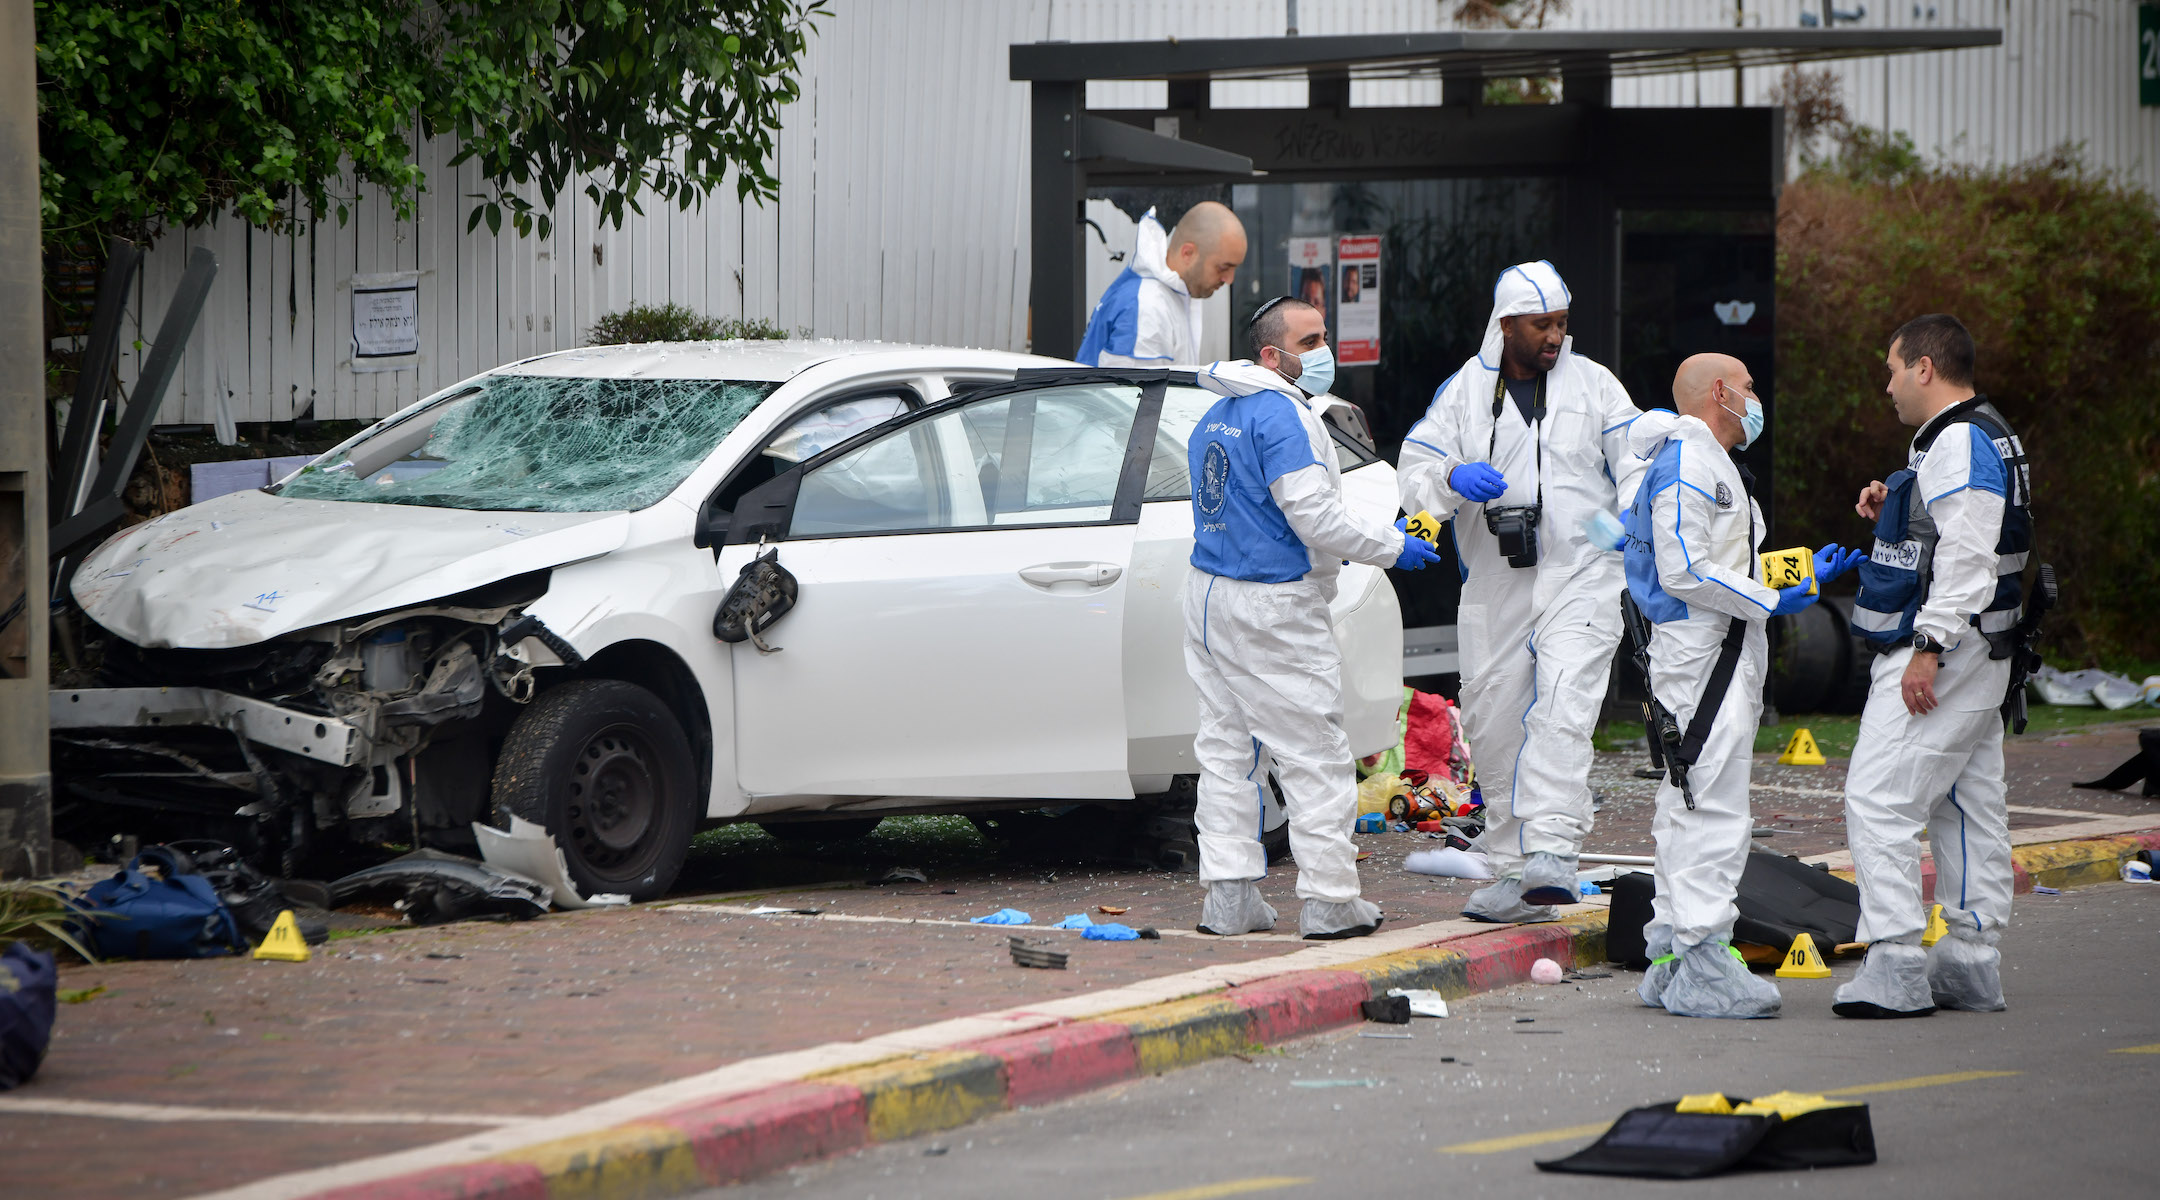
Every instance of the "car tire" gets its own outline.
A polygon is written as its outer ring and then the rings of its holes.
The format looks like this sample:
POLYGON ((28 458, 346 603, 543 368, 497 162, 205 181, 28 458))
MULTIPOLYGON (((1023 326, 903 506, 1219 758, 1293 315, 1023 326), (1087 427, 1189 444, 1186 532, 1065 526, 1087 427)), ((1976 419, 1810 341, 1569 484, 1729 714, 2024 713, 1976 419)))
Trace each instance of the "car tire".
POLYGON ((514 720, 498 757, 492 788, 495 822, 506 828, 513 814, 548 828, 562 851, 570 878, 581 894, 624 893, 639 902, 664 895, 681 869, 696 822, 694 762, 689 743, 673 713, 650 691, 622 680, 576 680, 543 692, 514 720))
POLYGON ((809 821, 784 821, 758 822, 764 832, 781 841, 793 845, 848 841, 858 840, 873 833, 883 821, 882 817, 871 817, 809 821))

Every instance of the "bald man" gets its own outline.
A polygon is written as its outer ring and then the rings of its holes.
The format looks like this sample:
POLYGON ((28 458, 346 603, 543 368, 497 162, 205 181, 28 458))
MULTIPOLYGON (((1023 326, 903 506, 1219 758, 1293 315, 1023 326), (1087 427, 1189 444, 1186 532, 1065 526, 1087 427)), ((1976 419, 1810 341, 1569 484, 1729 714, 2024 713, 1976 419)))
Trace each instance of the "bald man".
POLYGON ((1099 300, 1075 360, 1090 366, 1157 368, 1201 363, 1202 301, 1233 280, 1248 251, 1244 226, 1227 206, 1209 201, 1194 205, 1167 235, 1151 210, 1140 220, 1133 258, 1099 300))
MULTIPOLYGON (((1672 387, 1676 413, 1652 412, 1637 422, 1629 437, 1635 453, 1651 462, 1626 519, 1624 553, 1629 594, 1654 627, 1651 646, 1652 690, 1685 734, 1678 756, 1687 763, 1692 802, 1668 779, 1660 784, 1653 824, 1658 882, 1647 936, 1653 961, 1638 992, 1645 1003, 1685 1017, 1776 1017, 1782 1004, 1775 984, 1751 974, 1730 946, 1736 891, 1750 844, 1749 780, 1767 662, 1767 620, 1814 604, 1820 592, 1807 584, 1776 590, 1757 580, 1762 521, 1749 476, 1730 455, 1759 437, 1765 420, 1748 367, 1730 356, 1703 353, 1683 362, 1672 387)), ((1825 583, 1854 566, 1860 555, 1831 545, 1816 556, 1817 579, 1825 583)))

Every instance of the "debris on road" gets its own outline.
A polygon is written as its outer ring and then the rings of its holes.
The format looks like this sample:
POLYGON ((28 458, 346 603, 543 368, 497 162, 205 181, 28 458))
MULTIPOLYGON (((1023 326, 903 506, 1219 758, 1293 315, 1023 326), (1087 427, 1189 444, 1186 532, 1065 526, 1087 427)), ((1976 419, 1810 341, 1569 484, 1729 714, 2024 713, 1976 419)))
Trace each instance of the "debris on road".
POLYGON ((530 919, 547 913, 553 894, 549 886, 464 857, 422 848, 385 863, 349 874, 329 884, 333 906, 342 906, 365 894, 387 891, 403 893, 394 905, 412 925, 425 926, 467 919, 530 919))
POLYGON ((1493 876, 1488 858, 1484 854, 1448 847, 1414 851, 1404 860, 1404 868, 1410 872, 1433 876, 1477 880, 1490 880, 1493 876))
POLYGON ((1530 973, 1531 982, 1542 985, 1555 985, 1562 981, 1563 973, 1558 963, 1550 958, 1539 958, 1532 965, 1530 973))
POLYGON ((1412 1005, 1408 996, 1391 993, 1387 995, 1373 998, 1361 1002, 1360 1011, 1367 1021, 1389 1024, 1409 1024, 1412 1017, 1412 1005))
POLYGON ((910 867, 893 867, 878 877, 867 882, 873 886, 900 883, 911 883, 928 884, 927 876, 921 870, 910 867))
POLYGON ((1388 991, 1387 996, 1404 998, 1408 1004, 1411 1015, 1417 1017, 1445 1018, 1450 1014, 1445 998, 1439 991, 1432 989, 1409 989, 1395 988, 1388 991))
POLYGON ((1069 956, 1067 952, 1047 948, 1047 939, 1031 942, 1026 939, 1016 937, 1009 939, 1009 950, 1014 963, 1023 967, 1046 969, 1066 969, 1069 956))
POLYGON ((472 823, 484 863, 501 872, 547 886, 553 906, 567 910, 629 905, 630 896, 618 893, 601 893, 582 898, 568 874, 567 863, 552 834, 545 827, 512 814, 507 832, 479 822, 472 823))
POLYGON ((1097 905, 1096 911, 1103 914, 1114 916, 1124 915, 1129 911, 1128 907, 1105 905, 1097 905))

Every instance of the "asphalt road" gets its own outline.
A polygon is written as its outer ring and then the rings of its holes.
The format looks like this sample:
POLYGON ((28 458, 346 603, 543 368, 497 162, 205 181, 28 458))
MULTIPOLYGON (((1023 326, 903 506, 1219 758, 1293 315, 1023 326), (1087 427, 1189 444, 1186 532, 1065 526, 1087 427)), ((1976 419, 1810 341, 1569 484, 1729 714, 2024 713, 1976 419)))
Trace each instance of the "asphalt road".
POLYGON ((1776 1021, 1728 1022, 1681 1019, 1638 1005, 1630 971, 1546 987, 1528 985, 1456 1002, 1451 1017, 1402 1027, 1372 1025, 1168 1074, 1045 1108, 1007 1114, 935 1137, 891 1144, 707 1195, 711 1200, 773 1197, 1199 1200, 1226 1196, 1631 1196, 1808 1194, 1850 1196, 2151 1196, 2156 1161, 2153 1116, 2160 1092, 2160 885, 2116 884, 2053 896, 2022 896, 2004 945, 2009 1012, 1885 1022, 1844 1021, 1829 1013, 1829 994, 1854 968, 1841 962, 1833 980, 1782 981, 1787 1013, 1776 1021), (1688 1185, 1547 1174, 1532 1165, 1587 1144, 1624 1109, 1705 1090, 1751 1095, 1780 1090, 1842 1090, 1869 1103, 1881 1161, 1869 1167, 1733 1176, 1688 1185))

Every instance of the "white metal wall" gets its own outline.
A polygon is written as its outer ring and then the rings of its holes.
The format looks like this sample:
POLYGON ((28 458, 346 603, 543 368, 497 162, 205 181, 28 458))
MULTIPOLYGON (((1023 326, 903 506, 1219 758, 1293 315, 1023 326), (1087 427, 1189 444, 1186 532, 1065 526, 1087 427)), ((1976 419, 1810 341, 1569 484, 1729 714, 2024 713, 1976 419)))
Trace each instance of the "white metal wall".
MULTIPOLYGON (((414 221, 397 222, 380 196, 363 191, 346 226, 324 223, 294 237, 248 231, 234 221, 164 237, 148 257, 121 366, 129 387, 193 246, 212 247, 222 268, 161 423, 212 423, 219 393, 236 421, 287 420, 311 404, 316 418, 372 418, 475 372, 534 353, 576 345, 595 318, 633 302, 678 302, 710 315, 764 317, 811 334, 1023 349, 1027 340, 1027 88, 1007 80, 1009 44, 1047 38, 1080 41, 1280 34, 1283 0, 840 0, 809 46, 802 99, 787 110, 776 150, 781 199, 765 206, 737 204, 728 188, 697 212, 658 211, 601 229, 581 194, 565 197, 549 240, 463 234, 475 170, 447 171, 445 146, 423 148, 432 184, 414 221), (352 274, 419 270, 422 360, 415 370, 359 375, 347 369, 352 274)), ((1908 131, 1922 148, 1968 162, 2018 161, 2081 140, 2091 161, 2160 193, 2160 111, 2136 106, 2134 0, 1882 0, 1859 27, 2000 26, 2004 47, 1837 65, 1855 120, 1908 131)), ((1440 29, 1453 0, 1300 0, 1301 32, 1307 35, 1440 29)), ((1734 0, 1576 0, 1570 28, 1730 28, 1734 0)), ((1615 104, 1731 105, 1734 73, 1720 70, 1614 82, 1615 104)), ((1217 105, 1303 105, 1303 83, 1226 82, 1213 85, 1217 105)), ((1355 81, 1355 104, 1437 104, 1437 80, 1355 81)), ((1162 83, 1091 83, 1091 106, 1159 106, 1162 83)), ((1789 28, 1819 0, 1745 0, 1747 24, 1789 28)), ((1766 103, 1777 73, 1754 70, 1743 83, 1747 103, 1766 103)))

